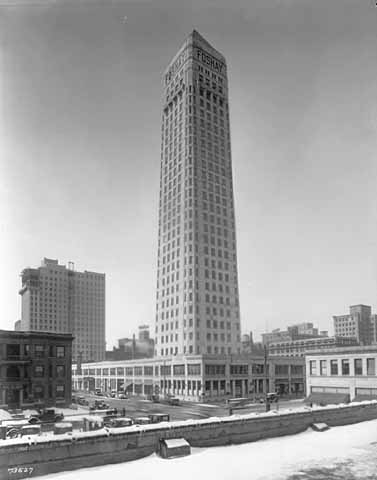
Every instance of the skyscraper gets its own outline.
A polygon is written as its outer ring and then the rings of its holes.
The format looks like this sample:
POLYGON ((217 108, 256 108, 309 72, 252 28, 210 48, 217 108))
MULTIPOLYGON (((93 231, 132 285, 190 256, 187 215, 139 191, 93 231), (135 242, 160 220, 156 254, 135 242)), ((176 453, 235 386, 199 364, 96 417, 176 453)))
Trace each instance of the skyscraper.
POLYGON ((71 333, 74 337, 72 348, 72 358, 76 362, 81 352, 82 361, 99 361, 105 359, 105 275, 88 271, 78 272, 73 269, 73 264, 68 268, 63 265, 59 265, 58 261, 45 258, 40 268, 25 268, 22 273, 22 287, 19 293, 22 298, 22 313, 19 329, 23 331, 43 331, 59 333, 71 333))
POLYGON ((155 335, 156 341, 155 355, 162 356, 180 354, 227 354, 240 353, 240 320, 235 223, 229 117, 227 69, 225 58, 194 30, 185 41, 166 69, 163 78, 164 85, 162 121, 157 278, 155 335))

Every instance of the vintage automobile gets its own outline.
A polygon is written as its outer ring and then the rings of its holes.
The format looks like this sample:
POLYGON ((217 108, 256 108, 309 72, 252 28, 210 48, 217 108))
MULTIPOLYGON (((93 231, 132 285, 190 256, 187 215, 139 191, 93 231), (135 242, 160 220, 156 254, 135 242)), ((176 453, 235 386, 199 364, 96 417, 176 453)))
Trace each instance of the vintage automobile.
POLYGON ((148 417, 150 420, 152 424, 157 423, 165 422, 169 422, 170 420, 170 415, 168 414, 159 413, 155 413, 153 414, 149 414, 148 417))
POLYGON ((133 423, 136 425, 142 425, 149 424, 151 423, 151 419, 148 417, 138 417, 133 419, 133 423))
POLYGON ((95 400, 93 405, 90 406, 90 410, 106 410, 110 408, 110 406, 102 400, 95 400))
POLYGON ((104 420, 104 424, 106 427, 113 428, 118 428, 122 427, 131 426, 133 423, 131 418, 123 417, 105 417, 104 420))
POLYGON ((53 408, 48 408, 50 409, 46 409, 40 410, 38 414, 35 414, 31 415, 28 421, 30 424, 49 423, 53 423, 60 422, 64 417, 63 413, 59 413, 53 408))
POLYGON ((89 401, 83 396, 78 396, 77 398, 77 402, 78 404, 83 406, 87 406, 89 405, 89 401))

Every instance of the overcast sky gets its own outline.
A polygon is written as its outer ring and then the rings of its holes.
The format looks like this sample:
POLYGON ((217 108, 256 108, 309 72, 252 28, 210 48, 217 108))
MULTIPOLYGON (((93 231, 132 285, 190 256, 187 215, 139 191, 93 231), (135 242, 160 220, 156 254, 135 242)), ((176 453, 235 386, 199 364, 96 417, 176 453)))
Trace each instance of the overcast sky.
POLYGON ((373 0, 330 0, 136 1, 42 1, 0 0, 1 81, 0 112, 1 155, 0 160, 0 326, 11 329, 20 315, 19 274, 25 266, 38 267, 43 257, 56 258, 63 264, 73 260, 77 269, 106 272, 107 340, 109 348, 119 337, 130 335, 141 323, 153 324, 156 270, 160 141, 161 79, 163 70, 193 27, 227 58, 230 87, 230 109, 242 327, 243 333, 252 330, 257 338, 262 331, 308 320, 323 329, 332 329, 332 315, 346 313, 350 304, 363 303, 377 307, 377 13, 373 0))

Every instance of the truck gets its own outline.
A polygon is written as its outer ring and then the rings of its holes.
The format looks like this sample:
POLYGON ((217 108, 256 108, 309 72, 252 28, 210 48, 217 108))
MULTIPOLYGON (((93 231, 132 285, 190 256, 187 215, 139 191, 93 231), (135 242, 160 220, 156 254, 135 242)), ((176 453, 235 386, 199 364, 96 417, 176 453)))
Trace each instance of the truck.
POLYGON ((53 423, 60 422, 64 417, 63 413, 59 413, 53 408, 47 408, 49 409, 45 409, 39 410, 40 411, 36 414, 32 414, 29 419, 28 422, 33 425, 41 423, 53 423))

